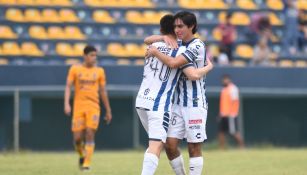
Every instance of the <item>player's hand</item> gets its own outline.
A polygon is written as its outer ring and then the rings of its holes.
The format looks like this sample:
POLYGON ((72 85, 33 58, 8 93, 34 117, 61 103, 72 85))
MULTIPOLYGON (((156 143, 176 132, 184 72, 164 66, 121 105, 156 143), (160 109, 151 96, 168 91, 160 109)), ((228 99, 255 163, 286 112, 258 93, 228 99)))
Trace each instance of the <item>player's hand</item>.
POLYGON ((178 48, 178 44, 176 38, 166 35, 164 35, 163 38, 164 42, 173 49, 177 49, 178 48))
POLYGON ((152 46, 151 46, 147 49, 147 53, 149 57, 151 56, 155 56, 158 51, 159 53, 159 51, 156 47, 152 46))
POLYGON ((206 59, 207 63, 206 67, 210 68, 209 69, 210 72, 212 70, 214 66, 213 63, 212 63, 210 58, 208 56, 206 59))
POLYGON ((107 125, 111 123, 112 117, 112 116, 111 112, 106 112, 106 114, 104 120, 105 121, 107 125))
POLYGON ((64 109, 64 113, 68 116, 72 115, 71 114, 71 108, 70 104, 65 104, 64 109))

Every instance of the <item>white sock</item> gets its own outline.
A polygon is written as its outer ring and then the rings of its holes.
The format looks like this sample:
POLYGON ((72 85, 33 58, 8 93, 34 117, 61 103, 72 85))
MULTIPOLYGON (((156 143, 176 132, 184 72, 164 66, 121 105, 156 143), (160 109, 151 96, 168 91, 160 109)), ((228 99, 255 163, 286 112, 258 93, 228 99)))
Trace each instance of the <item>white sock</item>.
POLYGON ((176 175, 186 175, 186 174, 184 166, 184 161, 182 155, 181 155, 176 158, 170 161, 171 166, 174 171, 176 175))
POLYGON ((142 173, 141 175, 154 175, 155 172, 157 168, 159 159, 155 154, 145 152, 144 157, 142 173))
POLYGON ((190 159, 190 175, 200 175, 202 174, 203 164, 203 157, 193 157, 191 158, 190 159))

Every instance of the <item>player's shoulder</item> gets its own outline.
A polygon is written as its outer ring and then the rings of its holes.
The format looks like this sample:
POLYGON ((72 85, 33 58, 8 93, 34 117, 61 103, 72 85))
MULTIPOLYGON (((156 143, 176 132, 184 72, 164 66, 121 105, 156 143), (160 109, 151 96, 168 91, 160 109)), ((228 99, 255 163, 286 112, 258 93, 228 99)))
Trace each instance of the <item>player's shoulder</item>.
POLYGON ((82 64, 78 63, 79 64, 74 64, 70 66, 70 70, 78 70, 82 68, 82 64))
POLYGON ((200 39, 198 38, 194 38, 190 45, 194 47, 196 47, 198 44, 198 47, 205 47, 205 43, 200 39))
POLYGON ((96 66, 95 69, 96 71, 103 74, 104 72, 104 68, 100 66, 96 66))

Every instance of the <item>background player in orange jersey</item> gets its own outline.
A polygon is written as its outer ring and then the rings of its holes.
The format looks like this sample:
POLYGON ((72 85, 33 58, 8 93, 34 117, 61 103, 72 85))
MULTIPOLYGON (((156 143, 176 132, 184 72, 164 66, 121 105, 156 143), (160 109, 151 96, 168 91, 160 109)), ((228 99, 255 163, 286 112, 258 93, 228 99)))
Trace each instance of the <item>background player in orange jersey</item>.
POLYGON ((97 52, 96 48, 92 46, 86 46, 84 49, 84 60, 83 64, 77 65, 73 65, 70 69, 67 77, 67 81, 65 90, 64 105, 64 110, 66 115, 70 116, 71 112, 70 97, 72 84, 75 89, 74 103, 73 107, 72 130, 74 139, 75 149, 79 153, 80 157, 79 164, 81 170, 89 170, 90 166, 91 158, 93 154, 95 145, 94 139, 96 131, 99 125, 100 113, 99 95, 100 93, 106 112, 105 121, 110 124, 112 117, 107 92, 105 87, 106 83, 105 73, 103 68, 96 66, 97 52))
POLYGON ((219 125, 219 132, 218 137, 220 148, 224 149, 225 145, 225 133, 228 133, 233 136, 241 148, 245 147, 244 146, 244 143, 241 135, 239 131, 238 117, 239 113, 239 90, 237 86, 232 82, 230 76, 228 75, 224 75, 222 79, 223 88, 220 94, 220 104, 219 125))

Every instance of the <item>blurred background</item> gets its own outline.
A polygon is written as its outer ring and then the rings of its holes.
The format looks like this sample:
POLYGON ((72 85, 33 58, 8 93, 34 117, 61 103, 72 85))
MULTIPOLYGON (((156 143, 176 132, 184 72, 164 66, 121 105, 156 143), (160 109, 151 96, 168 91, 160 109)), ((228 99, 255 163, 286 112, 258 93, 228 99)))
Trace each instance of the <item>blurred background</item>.
POLYGON ((307 0, 112 0, 0 0, 0 145, 0 150, 73 150, 70 118, 65 116, 63 110, 64 86, 69 66, 82 61, 83 49, 86 44, 92 44, 99 50, 98 64, 106 69, 110 99, 114 118, 112 124, 107 126, 102 123, 96 137, 96 149, 124 149, 137 148, 146 144, 147 138, 134 109, 135 97, 142 78, 145 46, 143 42, 144 37, 159 33, 159 20, 164 14, 187 10, 196 14, 199 23, 197 36, 204 41, 215 62, 215 68, 208 76, 206 81, 209 110, 207 125, 208 143, 215 143, 217 138, 217 120, 222 74, 229 74, 240 90, 240 110, 241 130, 247 145, 251 147, 266 144, 280 146, 295 147, 307 145, 307 68, 307 0))

